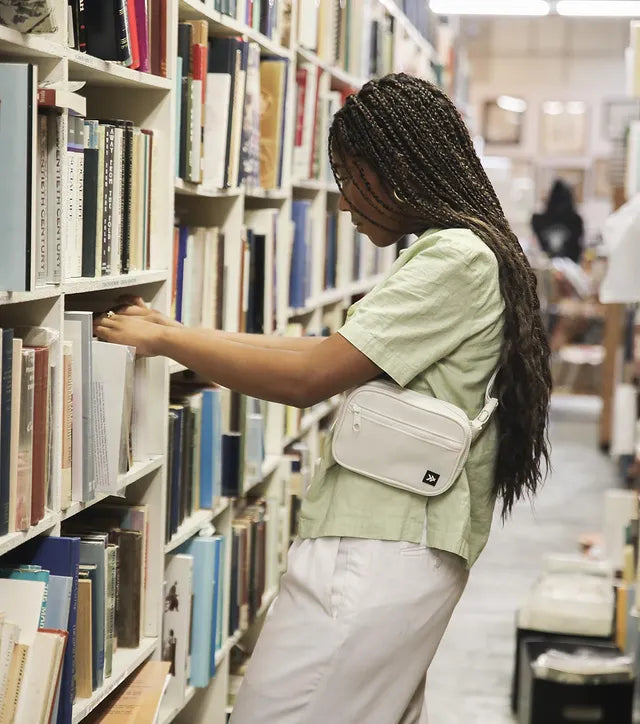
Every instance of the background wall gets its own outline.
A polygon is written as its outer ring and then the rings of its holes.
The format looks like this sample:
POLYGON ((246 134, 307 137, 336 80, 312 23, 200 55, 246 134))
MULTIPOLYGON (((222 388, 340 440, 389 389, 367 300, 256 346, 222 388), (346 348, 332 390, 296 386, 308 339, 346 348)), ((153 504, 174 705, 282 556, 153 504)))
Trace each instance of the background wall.
POLYGON ((610 210, 610 201, 594 198, 594 161, 611 157, 612 145, 605 135, 604 110, 607 101, 625 98, 625 49, 629 42, 629 23, 625 20, 599 20, 571 19, 551 16, 544 18, 522 19, 466 19, 463 28, 472 70, 470 93, 471 111, 476 131, 481 133, 484 103, 503 94, 519 97, 527 101, 521 142, 517 145, 485 145, 485 155, 506 156, 516 161, 518 166, 531 167, 537 193, 531 202, 540 205, 539 196, 545 167, 585 168, 585 200, 582 206, 589 242, 596 238, 599 226, 610 210), (587 104, 588 141, 584 155, 563 157, 542 155, 540 148, 541 111, 544 101, 580 101, 587 104))

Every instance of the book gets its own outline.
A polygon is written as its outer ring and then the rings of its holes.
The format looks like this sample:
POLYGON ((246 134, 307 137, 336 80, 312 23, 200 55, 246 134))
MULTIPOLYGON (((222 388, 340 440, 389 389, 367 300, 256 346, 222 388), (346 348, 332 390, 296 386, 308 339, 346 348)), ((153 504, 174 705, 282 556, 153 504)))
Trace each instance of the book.
POLYGON ((132 722, 156 722, 168 681, 168 672, 170 664, 162 661, 148 661, 140 667, 134 675, 128 679, 108 701, 104 708, 91 715, 88 720, 89 724, 128 724, 132 722))
POLYGON ((0 6, 0 23, 21 33, 51 33, 57 31, 57 25, 54 0, 13 0, 12 2, 4 3, 0 6))
POLYGON ((3 262, 0 268, 0 289, 14 291, 29 291, 35 287, 35 252, 34 248, 36 200, 35 194, 36 164, 37 67, 31 64, 19 63, 0 63, 0 97, 2 101, 0 108, 0 166, 3 170, 0 180, 0 217, 2 224, 4 241, 0 246, 3 262))
POLYGON ((94 689, 99 688, 104 683, 105 669, 105 639, 106 605, 107 601, 106 592, 108 572, 107 567, 107 550, 108 534, 93 533, 81 535, 80 540, 80 570, 86 565, 95 565, 95 577, 92 577, 92 669, 92 684, 94 689))
MULTIPOLYGON (((82 447, 78 451, 72 441, 72 467, 73 460, 82 461, 82 473, 79 478, 82 482, 82 498, 74 499, 91 500, 95 495, 95 475, 93 442, 95 434, 94 428, 93 401, 93 372, 92 355, 93 315, 89 312, 77 311, 79 312, 65 312, 65 334, 74 346, 73 359, 78 368, 78 375, 74 374, 74 390, 78 381, 80 386, 81 402, 78 406, 82 411, 82 447), (79 322, 81 327, 67 325, 67 322, 79 322)), ((77 429, 76 407, 74 407, 75 429, 77 429)), ((74 496, 80 493, 76 485, 74 496)), ((80 437, 76 435, 73 439, 80 437)))
POLYGON ((85 12, 87 52, 91 55, 104 60, 121 61, 123 50, 121 46, 121 26, 119 22, 120 4, 119 0, 85 0, 85 12))
POLYGON ((127 648, 137 648, 140 644, 141 626, 140 603, 141 580, 143 576, 143 557, 142 536, 139 531, 117 529, 110 531, 110 541, 119 546, 119 571, 116 607, 116 628, 118 647, 127 648))
POLYGON ((37 101, 39 108, 54 109, 61 111, 66 110, 71 111, 78 116, 86 116, 86 98, 78 93, 61 88, 39 85, 37 92, 37 101))
POLYGON ((39 112, 37 117, 38 129, 37 167, 38 171, 37 182, 37 248, 36 285, 42 286, 47 283, 48 260, 48 196, 47 192, 48 174, 48 122, 47 115, 39 112))
POLYGON ((48 430, 49 420, 48 415, 49 393, 49 347, 34 347, 34 375, 33 420, 32 480, 31 489, 31 525, 37 524, 44 516, 48 490, 47 448, 48 444, 48 430))
POLYGON ((286 77, 288 65, 286 59, 262 58, 260 66, 260 78, 261 92, 264 98, 263 102, 270 111, 261 115, 260 136, 260 170, 261 186, 266 189, 275 188, 280 185, 282 174, 282 159, 283 147, 282 138, 284 123, 286 77))
POLYGON ((61 470, 61 506, 63 510, 68 508, 72 501, 72 443, 73 421, 73 343, 66 340, 63 344, 63 395, 62 418, 62 447, 61 470))
POLYGON ((193 584, 194 558, 189 555, 169 555, 167 559, 165 570, 166 595, 164 601, 162 655, 162 660, 170 663, 169 673, 171 677, 166 694, 166 706, 171 709, 179 707, 183 704, 189 673, 189 661, 192 601, 193 597, 193 584))
POLYGON ((89 698, 92 694, 92 668, 93 664, 92 635, 93 624, 92 619, 92 582, 87 576, 78 580, 77 635, 76 668, 76 689, 78 698, 89 698))
POLYGON ((10 524, 11 470, 11 428, 12 406, 11 396, 12 392, 13 356, 13 329, 1 329, 1 369, 0 392, 0 535, 4 535, 9 532, 10 524))
POLYGON ((48 229, 47 276, 47 282, 57 284, 61 283, 62 269, 62 251, 64 220, 63 197, 63 189, 66 177, 66 161, 67 127, 68 117, 66 112, 48 114, 48 131, 47 135, 49 156, 47 166, 48 173, 47 186, 48 229))
POLYGON ((20 401, 20 410, 17 471, 16 520, 15 525, 17 530, 27 530, 31 523, 32 470, 33 452, 33 426, 35 379, 35 350, 27 348, 22 350, 22 367, 20 401))
POLYGON ((22 384, 22 340, 14 337, 12 343, 13 347, 12 366, 11 415, 10 421, 11 429, 10 433, 9 468, 9 532, 14 532, 28 526, 28 521, 19 520, 17 515, 18 509, 19 485, 18 472, 19 467, 20 437, 21 394, 22 384))

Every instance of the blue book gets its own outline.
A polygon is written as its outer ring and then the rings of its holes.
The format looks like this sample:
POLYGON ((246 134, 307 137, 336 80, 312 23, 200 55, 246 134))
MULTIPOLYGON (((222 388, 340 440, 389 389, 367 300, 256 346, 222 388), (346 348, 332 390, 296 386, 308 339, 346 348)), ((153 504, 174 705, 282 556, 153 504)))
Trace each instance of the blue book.
POLYGON ((177 261, 176 284, 176 320, 182 323, 183 313, 182 305, 183 303, 184 264, 187 252, 187 247, 189 232, 188 227, 182 226, 179 229, 179 237, 177 261))
POLYGON ((93 688, 98 689, 104 682, 105 628, 106 583, 107 569, 107 554, 108 534, 98 534, 90 537, 82 537, 80 541, 80 565, 96 565, 96 577, 92 587, 92 626, 93 688))
POLYGON ((221 536, 211 536, 215 543, 214 589, 214 602, 212 614, 212 640, 213 644, 211 648, 210 668, 211 676, 215 676, 215 654, 220 650, 222 643, 222 638, 221 613, 223 597, 223 568, 224 538, 221 536))
POLYGON ((202 411, 200 461, 200 509, 210 509, 213 505, 213 500, 221 494, 221 432, 222 426, 221 413, 220 390, 216 388, 204 388, 202 392, 202 411))
POLYGON ((193 575, 194 586, 193 591, 193 602, 191 632, 191 652, 190 685, 201 688, 207 687, 211 676, 211 649, 215 648, 212 629, 215 588, 215 571, 216 543, 214 539, 209 537, 195 537, 188 541, 179 548, 176 552, 192 556, 194 560, 193 575))
POLYGON ((35 285, 34 273, 35 267, 32 257, 32 233, 31 212, 35 202, 35 190, 34 183, 38 176, 32 173, 33 154, 38 145, 32 142, 36 118, 37 66, 23 63, 0 63, 0 97, 2 101, 2 122, 0 126, 0 211, 2 219, 2 236, 0 242, 0 253, 2 260, 0 267, 0 289, 12 291, 30 291, 35 285))
POLYGON ((306 305, 307 297, 307 265, 308 243, 307 238, 308 216, 310 212, 310 201, 292 201, 292 217, 295 227, 292 253, 289 295, 289 305, 294 308, 301 308, 306 305))
POLYGON ((9 530, 10 486, 11 438, 11 410, 13 347, 13 329, 2 329, 1 375, 0 426, 0 536, 7 534, 9 530))
POLYGON ((72 595, 67 630, 68 634, 60 685, 60 700, 57 720, 57 724, 71 724, 73 704, 75 696, 74 666, 76 643, 77 607, 78 599, 78 578, 80 543, 78 539, 64 537, 44 536, 33 539, 8 554, 6 558, 12 562, 21 563, 27 562, 49 571, 50 575, 72 577, 72 595))

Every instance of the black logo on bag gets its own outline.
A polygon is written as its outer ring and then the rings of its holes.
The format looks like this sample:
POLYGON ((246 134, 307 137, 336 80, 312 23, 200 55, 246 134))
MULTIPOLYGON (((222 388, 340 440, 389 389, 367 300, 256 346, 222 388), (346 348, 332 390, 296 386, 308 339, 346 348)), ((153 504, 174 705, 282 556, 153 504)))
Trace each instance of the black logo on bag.
POLYGON ((429 470, 428 470, 423 478, 422 482, 431 486, 435 486, 440 478, 440 475, 429 470))

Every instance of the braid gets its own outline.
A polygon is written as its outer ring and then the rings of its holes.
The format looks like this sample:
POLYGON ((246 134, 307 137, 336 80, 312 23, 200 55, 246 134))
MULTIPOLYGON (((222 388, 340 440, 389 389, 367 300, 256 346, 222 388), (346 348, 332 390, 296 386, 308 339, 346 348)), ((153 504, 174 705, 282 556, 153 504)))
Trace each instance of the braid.
MULTIPOLYGON (((498 417, 500 434, 494 486, 495 492, 502 500, 503 518, 510 513, 515 502, 525 496, 535 494, 543 476, 542 465, 549 466, 549 445, 547 436, 548 410, 551 388, 548 343, 541 316, 535 276, 515 235, 510 228, 498 198, 474 148, 471 138, 457 109, 437 85, 400 73, 366 83, 358 93, 349 97, 335 116, 329 134, 329 157, 339 187, 342 182, 336 173, 337 159, 350 159, 358 174, 350 172, 350 180, 375 209, 394 219, 411 217, 419 231, 429 228, 469 228, 487 245, 498 259, 500 288, 505 302, 504 337, 497 391, 500 402, 498 417), (388 193, 386 201, 374 192, 363 171, 363 162, 374 171, 388 193), (401 199, 398 205, 388 200, 401 199)), ((359 208, 358 214, 371 221, 359 208)))

